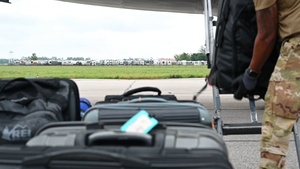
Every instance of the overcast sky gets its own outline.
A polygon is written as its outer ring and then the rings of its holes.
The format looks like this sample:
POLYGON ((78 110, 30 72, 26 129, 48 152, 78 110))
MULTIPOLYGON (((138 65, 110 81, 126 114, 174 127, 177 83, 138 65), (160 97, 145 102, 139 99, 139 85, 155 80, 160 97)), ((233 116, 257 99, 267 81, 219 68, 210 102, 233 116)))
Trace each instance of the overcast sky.
POLYGON ((196 53, 205 43, 205 35, 204 16, 199 14, 188 14, 144 11, 112 8, 70 3, 53 0, 10 0, 12 4, 0 3, 0 58, 9 58, 7 57, 20 58, 23 56, 29 56, 33 53, 36 53, 38 57, 50 57, 54 56, 62 58, 73 57, 89 57, 93 59, 124 58, 173 58, 175 54, 188 53, 196 53))

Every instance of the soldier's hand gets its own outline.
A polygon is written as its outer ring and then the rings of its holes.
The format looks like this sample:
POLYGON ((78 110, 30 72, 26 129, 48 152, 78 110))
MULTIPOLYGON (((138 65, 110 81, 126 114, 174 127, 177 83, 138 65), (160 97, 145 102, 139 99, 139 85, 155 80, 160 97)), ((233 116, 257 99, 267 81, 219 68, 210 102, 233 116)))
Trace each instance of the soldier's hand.
POLYGON ((238 100, 242 100, 243 97, 247 95, 248 92, 254 90, 255 87, 257 83, 258 76, 254 77, 250 76, 246 70, 245 73, 236 78, 233 82, 232 85, 233 88, 236 89, 234 93, 234 98, 238 100))
POLYGON ((242 100, 242 99, 247 93, 247 91, 244 85, 243 79, 243 75, 241 75, 235 79, 232 84, 232 88, 236 89, 233 94, 234 94, 234 98, 238 100, 242 100))

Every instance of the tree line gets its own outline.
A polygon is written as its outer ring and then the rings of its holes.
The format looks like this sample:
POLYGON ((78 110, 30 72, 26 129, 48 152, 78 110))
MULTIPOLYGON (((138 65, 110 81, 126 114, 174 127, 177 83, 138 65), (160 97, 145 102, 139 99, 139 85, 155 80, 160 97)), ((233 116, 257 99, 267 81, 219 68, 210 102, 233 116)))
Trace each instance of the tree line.
MULTIPOLYGON (((36 53, 34 53, 30 56, 26 57, 22 57, 21 60, 64 60, 63 58, 59 58, 54 56, 52 57, 38 57, 36 53)), ((76 61, 85 60, 91 60, 91 58, 87 57, 89 58, 79 57, 67 57, 66 61, 67 60, 72 60, 76 61)))
POLYGON ((203 46, 202 45, 198 53, 194 53, 190 54, 188 53, 176 54, 174 57, 175 60, 178 61, 184 60, 189 61, 200 61, 202 60, 207 61, 207 58, 205 52, 205 47, 203 46))
MULTIPOLYGON (((192 61, 207 61, 207 60, 205 52, 205 47, 203 46, 202 45, 198 53, 186 53, 178 54, 174 55, 174 59, 177 61, 183 61, 181 60, 192 61)), ((63 58, 53 57, 38 57, 36 53, 32 53, 32 55, 30 56, 25 57, 24 55, 21 59, 22 60, 59 60, 64 60, 63 58)), ((67 57, 66 61, 67 60, 79 61, 86 60, 91 60, 91 58, 89 57, 86 58, 82 57, 67 57)), ((11 59, 0 59, 0 64, 6 64, 11 62, 13 60, 11 59)))

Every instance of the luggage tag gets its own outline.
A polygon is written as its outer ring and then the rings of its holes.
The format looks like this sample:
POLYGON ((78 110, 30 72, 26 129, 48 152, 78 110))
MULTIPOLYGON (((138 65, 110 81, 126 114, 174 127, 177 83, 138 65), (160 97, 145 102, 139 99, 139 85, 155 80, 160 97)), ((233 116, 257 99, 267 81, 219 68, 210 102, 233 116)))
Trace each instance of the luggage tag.
POLYGON ((121 127, 121 131, 124 132, 135 132, 142 133, 146 134, 151 131, 151 129, 157 125, 158 123, 158 122, 155 118, 151 117, 150 117, 148 112, 144 110, 142 110, 136 114, 132 117, 124 124, 121 127))

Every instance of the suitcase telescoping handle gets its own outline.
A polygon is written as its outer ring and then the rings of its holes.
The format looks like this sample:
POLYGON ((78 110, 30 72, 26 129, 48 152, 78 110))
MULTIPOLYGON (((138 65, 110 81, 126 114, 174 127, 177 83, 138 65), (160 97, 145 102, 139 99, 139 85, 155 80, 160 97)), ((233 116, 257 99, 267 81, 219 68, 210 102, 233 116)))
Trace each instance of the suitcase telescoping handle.
POLYGON ((141 88, 136 88, 128 91, 123 94, 124 97, 127 97, 140 92, 155 92, 159 93, 156 95, 160 96, 161 94, 161 90, 155 87, 139 87, 141 88))
POLYGON ((152 144, 152 136, 148 134, 139 133, 133 132, 110 131, 99 131, 101 132, 96 132, 88 136, 88 143, 86 143, 90 146, 95 146, 93 145, 101 146, 101 145, 105 146, 109 145, 114 146, 151 146, 152 144))

